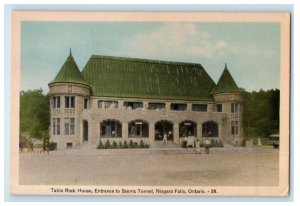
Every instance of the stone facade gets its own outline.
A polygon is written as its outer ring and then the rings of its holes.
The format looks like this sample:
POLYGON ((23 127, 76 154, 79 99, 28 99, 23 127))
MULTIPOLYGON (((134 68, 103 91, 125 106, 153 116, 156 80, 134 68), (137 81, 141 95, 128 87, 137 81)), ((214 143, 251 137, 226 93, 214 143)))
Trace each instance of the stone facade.
POLYGON ((88 86, 77 84, 50 84, 51 125, 50 130, 51 141, 56 142, 59 149, 67 148, 67 143, 72 143, 72 147, 82 144, 84 141, 84 120, 88 124, 87 128, 88 138, 85 140, 97 145, 101 139, 103 143, 108 139, 111 141, 122 142, 131 140, 138 143, 141 140, 151 145, 155 143, 155 124, 162 120, 167 120, 173 124, 173 143, 180 144, 183 138, 179 134, 179 124, 185 121, 191 121, 196 123, 195 137, 201 141, 205 138, 210 138, 219 139, 225 142, 233 144, 238 144, 242 137, 242 98, 241 94, 230 94, 214 95, 215 102, 183 101, 179 101, 144 99, 115 98, 90 96, 90 92, 88 86), (118 120, 122 126, 122 137, 101 137, 101 123, 106 120, 118 120), (143 120, 149 124, 149 137, 130 137, 128 130, 129 122, 143 120), (214 137, 203 137, 203 123, 212 121, 218 124, 218 136, 214 137), (75 118, 75 131, 74 135, 64 135, 65 127, 64 118, 75 118), (98 108, 98 101, 118 101, 118 108, 98 108), (65 108, 65 96, 75 96, 75 108, 65 108), (165 109, 149 110, 146 105, 153 102, 165 103, 165 109), (126 101, 143 102, 143 108, 134 109, 124 106, 126 101), (60 135, 53 135, 53 118, 60 118, 60 135), (171 110, 171 103, 187 104, 186 111, 179 111, 171 110), (192 104, 200 104, 207 105, 207 111, 192 111, 192 104), (53 103, 52 98, 58 96, 61 98, 60 108, 53 108, 53 103), (232 133, 232 121, 238 121, 238 132, 234 136, 232 133), (216 104, 222 105, 222 111, 213 111, 216 104), (234 113, 230 110, 235 102, 238 110, 234 113), (87 107, 84 109, 84 98, 87 102, 87 107))
POLYGON ((158 99, 113 97, 95 96, 91 94, 93 89, 89 84, 74 82, 62 82, 49 82, 49 98, 51 110, 50 141, 55 142, 58 149, 70 148, 78 146, 84 142, 88 142, 97 146, 100 140, 105 143, 107 139, 118 142, 131 141, 138 143, 142 140, 146 143, 153 145, 161 141, 164 135, 168 135, 168 143, 180 144, 185 137, 192 138, 196 140, 204 141, 206 138, 211 139, 218 139, 224 142, 235 145, 240 143, 243 137, 243 127, 242 123, 243 101, 242 94, 238 92, 230 92, 212 93, 212 100, 180 100, 158 99), (150 108, 153 103, 160 104, 158 108, 150 108), (197 109, 198 105, 202 109, 197 109))

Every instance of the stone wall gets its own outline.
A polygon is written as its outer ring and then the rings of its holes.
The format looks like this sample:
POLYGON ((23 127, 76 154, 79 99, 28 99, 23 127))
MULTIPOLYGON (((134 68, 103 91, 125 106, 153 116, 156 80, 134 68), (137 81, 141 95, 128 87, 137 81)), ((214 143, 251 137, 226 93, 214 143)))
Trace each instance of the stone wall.
POLYGON ((166 120, 172 122, 173 126, 173 142, 179 145, 182 139, 179 138, 179 123, 188 120, 197 123, 197 137, 200 141, 204 140, 202 136, 202 123, 209 121, 213 121, 218 124, 219 136, 210 138, 218 138, 224 142, 231 143, 234 141, 240 141, 242 137, 242 98, 241 94, 218 94, 214 95, 215 101, 183 101, 163 100, 141 99, 120 98, 100 97, 90 96, 90 86, 78 84, 57 83, 55 84, 50 84, 51 120, 50 133, 51 141, 57 142, 59 150, 65 148, 67 143, 72 143, 73 147, 83 143, 83 121, 88 121, 88 142, 97 145, 101 139, 103 143, 107 140, 119 142, 129 141, 131 140, 138 143, 141 140, 151 145, 155 142, 155 123, 162 120, 166 120), (100 135, 101 122, 109 119, 118 120, 122 126, 122 137, 118 138, 107 138, 100 135), (149 126, 149 137, 128 137, 128 124, 135 120, 142 120, 147 122, 149 126), (64 118, 75 118, 75 135, 64 135, 64 118), (98 108, 98 101, 105 100, 118 101, 118 109, 106 108, 98 108), (53 135, 52 127, 53 123, 53 118, 61 118, 61 135, 53 135), (143 108, 135 109, 126 108, 123 101, 134 101, 143 102, 143 108), (166 104, 166 109, 149 110, 148 107, 149 102, 162 102, 166 104), (75 108, 64 108, 65 96, 75 96, 75 108), (170 109, 171 103, 183 103, 187 104, 187 111, 175 111, 170 109), (52 109, 51 97, 56 95, 61 96, 61 108, 52 109), (239 134, 234 136, 231 133, 231 123, 232 119, 236 119, 239 123, 239 134), (192 103, 201 104, 207 104, 207 112, 192 111, 192 103), (236 115, 231 113, 231 103, 239 103, 240 112, 236 115), (216 112, 212 109, 215 103, 222 104, 222 112, 216 112), (88 99, 88 105, 86 109, 84 107, 84 98, 88 99))

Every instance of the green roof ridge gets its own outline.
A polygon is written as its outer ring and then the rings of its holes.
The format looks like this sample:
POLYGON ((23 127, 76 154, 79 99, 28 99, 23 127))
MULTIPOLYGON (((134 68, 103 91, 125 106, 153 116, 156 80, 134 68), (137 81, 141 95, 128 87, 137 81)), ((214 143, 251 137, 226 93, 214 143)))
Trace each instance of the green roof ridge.
POLYGON ((98 59, 96 58, 104 59, 117 60, 126 61, 139 62, 148 63, 165 64, 185 65, 196 66, 203 66, 199 63, 195 63, 174 61, 161 60, 145 59, 141 58, 125 57, 112 56, 102 55, 92 55, 90 59, 98 59))
POLYGON ((198 100, 212 100, 211 92, 216 84, 204 69, 201 64, 154 60, 120 57, 92 55, 88 61, 82 72, 82 75, 92 88, 92 96, 99 96, 122 97, 164 99, 198 100))
POLYGON ((71 49, 70 48, 70 52, 65 62, 58 73, 54 79, 51 83, 67 82, 80 83, 87 84, 87 83, 84 79, 74 59, 72 55, 71 49))
POLYGON ((225 62, 225 67, 221 76, 217 84, 214 89, 213 88, 212 94, 220 93, 235 92, 241 92, 241 91, 238 87, 229 71, 227 67, 227 65, 225 62))

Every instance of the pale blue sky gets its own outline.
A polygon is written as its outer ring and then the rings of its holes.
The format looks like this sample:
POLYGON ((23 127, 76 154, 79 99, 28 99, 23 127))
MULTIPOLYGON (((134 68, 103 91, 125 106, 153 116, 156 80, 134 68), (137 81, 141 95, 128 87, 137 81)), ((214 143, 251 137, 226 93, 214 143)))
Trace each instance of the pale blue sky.
POLYGON ((225 62, 239 87, 245 88, 247 91, 279 88, 280 42, 280 25, 276 23, 207 23, 187 22, 183 23, 153 22, 144 23, 132 22, 128 23, 104 22, 23 22, 21 30, 21 90, 41 88, 48 93, 48 83, 53 80, 69 54, 69 48, 72 48, 72 52, 78 67, 82 70, 92 54, 100 55, 117 56, 163 60, 184 62, 199 63, 203 66, 216 83, 223 71, 225 62))

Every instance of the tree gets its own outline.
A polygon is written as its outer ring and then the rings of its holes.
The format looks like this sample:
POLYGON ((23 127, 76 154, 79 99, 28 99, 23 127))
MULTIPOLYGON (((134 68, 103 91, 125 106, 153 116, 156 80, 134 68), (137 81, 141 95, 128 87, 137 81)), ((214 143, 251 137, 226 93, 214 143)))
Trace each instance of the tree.
POLYGON ((280 92, 278 89, 272 90, 274 89, 265 91, 264 90, 249 92, 244 91, 243 94, 244 100, 243 121, 244 129, 244 133, 246 137, 252 137, 259 136, 266 137, 273 133, 279 133, 279 118, 280 96, 280 92))
POLYGON ((29 90, 20 92, 20 134, 27 134, 32 137, 37 138, 43 138, 43 135, 48 134, 48 130, 50 122, 49 102, 48 95, 44 95, 42 89, 36 90, 29 90))

